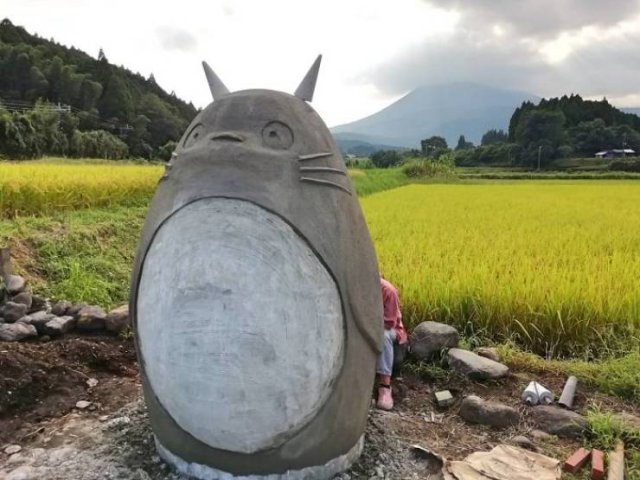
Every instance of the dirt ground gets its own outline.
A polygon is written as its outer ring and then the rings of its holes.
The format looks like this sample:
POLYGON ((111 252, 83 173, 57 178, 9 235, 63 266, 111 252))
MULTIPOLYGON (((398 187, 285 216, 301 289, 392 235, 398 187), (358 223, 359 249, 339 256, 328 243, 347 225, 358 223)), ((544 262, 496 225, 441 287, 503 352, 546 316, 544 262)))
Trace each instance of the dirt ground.
MULTIPOLYGON (((105 336, 69 336, 46 342, 0 344, 0 477, 9 480, 50 479, 89 480, 106 479, 175 480, 183 478, 163 463, 155 452, 152 435, 142 400, 133 341, 105 336), (19 445, 23 450, 12 455, 4 454, 8 445, 19 445), (76 402, 85 400, 92 403, 84 409, 76 408, 76 402)), ((488 385, 470 382, 453 376, 438 379, 418 378, 405 370, 394 382, 396 408, 391 412, 371 411, 364 455, 349 472, 339 475, 341 479, 359 478, 400 479, 429 478, 430 464, 418 455, 412 446, 419 445, 449 459, 462 459, 474 451, 487 450, 501 443, 509 443, 517 434, 530 436, 532 428, 528 421, 527 408, 519 402, 520 392, 533 377, 523 372, 517 372, 503 382, 488 385), (460 401, 469 393, 515 406, 522 412, 524 421, 516 427, 500 430, 465 423, 457 414, 460 401), (444 410, 436 406, 433 393, 444 388, 451 390, 457 403, 444 410)), ((638 415, 639 411, 615 399, 581 387, 576 402, 579 412, 595 402, 614 412, 626 412, 638 415)), ((563 459, 580 445, 577 441, 553 439, 533 440, 541 453, 563 459)), ((556 392, 561 392, 564 378, 549 376, 535 378, 556 392)))

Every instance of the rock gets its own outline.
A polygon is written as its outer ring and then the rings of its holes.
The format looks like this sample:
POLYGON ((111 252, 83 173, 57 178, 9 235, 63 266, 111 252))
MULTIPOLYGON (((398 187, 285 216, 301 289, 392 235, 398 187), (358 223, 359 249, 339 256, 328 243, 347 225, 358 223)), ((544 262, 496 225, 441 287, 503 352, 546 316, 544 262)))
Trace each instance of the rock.
POLYGON ((19 445, 9 445, 4 449, 4 453, 8 455, 12 455, 17 453, 21 451, 22 449, 23 448, 19 445))
POLYGON ((101 416, 97 419, 101 422, 107 422, 105 421, 109 420, 109 415, 105 415, 101 416))
POLYGON ((84 303, 79 303, 81 304, 72 305, 69 307, 65 313, 72 316, 77 317, 80 311, 84 308, 89 306, 88 304, 84 303))
POLYGON ((28 309, 27 305, 20 303, 16 303, 12 301, 8 301, 5 305, 3 309, 3 316, 6 323, 12 323, 17 321, 26 315, 28 309))
POLYGON ((90 389, 98 385, 99 381, 97 379, 93 378, 88 378, 90 379, 87 379, 86 383, 90 389))
POLYGON ((102 330, 105 325, 106 314, 103 309, 97 306, 85 306, 77 313, 77 324, 76 326, 78 330, 89 331, 102 330))
POLYGON ((624 413, 615 414, 614 417, 616 419, 625 427, 640 430, 640 417, 638 417, 626 412, 622 412, 624 413))
POLYGON ((534 440, 539 441, 548 441, 556 437, 540 430, 532 430, 530 433, 534 440))
POLYGON ((0 325, 0 340, 5 341, 17 341, 22 340, 26 338, 33 337, 37 336, 37 331, 34 326, 26 323, 21 322, 17 322, 12 324, 4 324, 0 325))
POLYGON ((500 360, 499 354, 495 348, 485 347, 481 347, 476 349, 475 353, 480 356, 487 358, 496 362, 499 362, 500 360))
POLYGON ((58 302, 51 308, 51 313, 57 316, 62 316, 67 315, 75 316, 78 312, 70 312, 73 306, 70 301, 63 300, 58 302))
POLYGON ((451 406, 454 402, 454 398, 449 390, 440 391, 435 393, 436 400, 439 407, 447 407, 451 406))
POLYGON ((32 313, 40 311, 45 311, 50 308, 50 304, 46 298, 36 295, 32 295, 32 303, 30 308, 29 313, 32 313))
POLYGON ((463 349, 454 348, 449 350, 448 355, 448 365, 457 372, 470 378, 470 379, 479 381, 491 379, 498 379, 509 375, 509 368, 501 363, 485 358, 463 349))
POLYGON ((571 438, 580 438, 584 433, 588 426, 587 419, 575 412, 552 406, 536 406, 531 411, 531 416, 537 428, 545 432, 562 437, 571 438))
POLYGON ((10 275, 6 283, 6 289, 11 296, 16 295, 22 292, 26 287, 26 282, 24 278, 20 276, 16 275, 10 275))
POLYGON ((412 332, 410 337, 411 353, 419 359, 425 360, 440 352, 444 349, 458 346, 459 338, 459 333, 454 327, 442 323, 426 321, 419 324, 412 332))
POLYGON ((27 311, 31 308, 33 299, 31 294, 28 292, 21 292, 13 297, 11 300, 12 302, 26 305, 27 307, 27 311))
POLYGON ((116 333, 119 333, 126 329, 129 325, 129 310, 128 305, 123 305, 108 313, 105 319, 105 328, 109 331, 116 333))
POLYGON ((459 415, 465 420, 469 422, 501 428, 505 428, 520 423, 520 415, 517 410, 507 405, 496 402, 486 401, 476 396, 472 395, 464 398, 460 407, 459 415))
POLYGON ((70 331, 76 326, 77 320, 71 316, 55 317, 44 325, 44 333, 48 335, 61 335, 70 331))
POLYGON ((34 326, 39 334, 43 334, 45 331, 45 325, 55 317, 54 315, 46 313, 45 311, 41 311, 29 315, 20 320, 34 326))
POLYGON ((82 400, 83 401, 78 401, 75 406, 79 409, 85 409, 91 405, 93 403, 88 401, 82 400))
POLYGON ((536 446, 530 439, 525 436, 521 435, 512 438, 511 441, 513 444, 522 448, 532 451, 537 451, 537 447, 536 446))

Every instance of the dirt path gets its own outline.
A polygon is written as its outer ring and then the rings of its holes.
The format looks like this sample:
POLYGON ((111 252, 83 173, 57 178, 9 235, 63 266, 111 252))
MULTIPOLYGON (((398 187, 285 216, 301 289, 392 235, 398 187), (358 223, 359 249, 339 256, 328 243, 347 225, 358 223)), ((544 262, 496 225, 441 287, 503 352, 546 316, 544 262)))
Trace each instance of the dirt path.
MULTIPOLYGON (((152 434, 140 393, 135 355, 132 342, 108 337, 70 337, 45 343, 0 344, 0 447, 3 451, 7 445, 20 445, 23 450, 10 456, 0 451, 0 479, 13 480, 48 479, 59 480, 137 479, 141 480, 182 479, 161 461, 155 452, 152 434), (74 407, 81 399, 92 403, 81 410, 74 407)), ((509 443, 513 436, 531 433, 526 408, 518 401, 520 392, 530 379, 529 374, 517 373, 505 382, 489 386, 469 382, 456 378, 425 380, 406 374, 395 382, 396 408, 391 412, 371 411, 364 455, 352 470, 337 477, 345 480, 355 478, 402 479, 429 478, 430 463, 417 456, 411 446, 418 444, 450 459, 461 459, 473 451, 489 449, 501 443, 509 443), (446 410, 437 409, 432 393, 445 386, 452 390, 459 402, 463 395, 473 394, 507 403, 521 410, 525 420, 518 426, 503 430, 467 424, 457 416, 457 404, 446 410)), ((614 411, 636 412, 615 399, 582 389, 577 399, 579 408, 585 408, 589 401, 598 401, 614 411)), ((536 442, 541 453, 562 458, 579 446, 577 441, 552 440, 536 442)), ((564 379, 550 376, 539 380, 558 391, 564 379)))

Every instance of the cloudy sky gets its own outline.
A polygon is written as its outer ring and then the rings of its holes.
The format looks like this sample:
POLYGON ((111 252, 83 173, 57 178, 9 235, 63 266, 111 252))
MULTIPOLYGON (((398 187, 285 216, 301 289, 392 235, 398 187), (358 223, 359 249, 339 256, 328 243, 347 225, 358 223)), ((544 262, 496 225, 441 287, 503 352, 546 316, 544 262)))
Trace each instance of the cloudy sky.
POLYGON ((324 54, 314 105, 330 126, 347 122, 375 112, 417 86, 454 81, 469 81, 520 90, 543 96, 554 96, 573 92, 596 98, 605 96, 617 106, 640 106, 640 0, 206 0, 159 1, 149 0, 0 0, 0 17, 6 17, 30 31, 82 49, 95 57, 101 46, 110 61, 146 75, 153 73, 159 85, 200 107, 211 101, 199 61, 206 59, 230 89, 269 88, 293 92, 318 53, 324 54))

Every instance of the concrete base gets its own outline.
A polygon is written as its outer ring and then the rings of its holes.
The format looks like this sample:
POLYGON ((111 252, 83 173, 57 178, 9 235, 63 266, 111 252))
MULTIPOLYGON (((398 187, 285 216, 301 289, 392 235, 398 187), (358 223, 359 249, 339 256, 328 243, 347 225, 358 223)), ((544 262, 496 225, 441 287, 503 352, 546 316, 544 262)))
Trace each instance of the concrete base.
POLYGON ((327 480, 347 469, 358 459, 362 452, 364 444, 364 434, 352 449, 345 454, 330 461, 323 465, 312 466, 297 470, 292 470, 279 474, 236 476, 230 473, 197 463, 190 463, 173 454, 161 444, 158 438, 154 436, 157 451, 165 461, 173 466, 181 473, 200 480, 314 480, 327 480))

